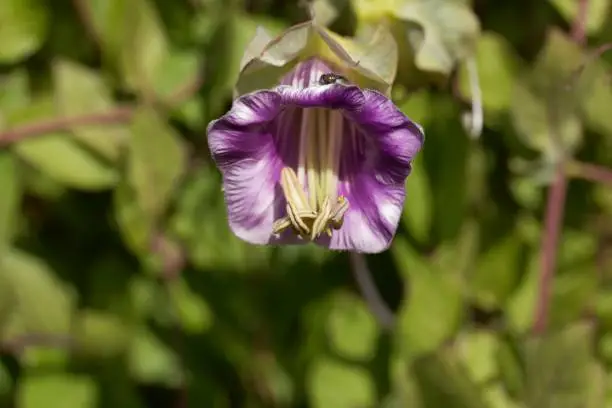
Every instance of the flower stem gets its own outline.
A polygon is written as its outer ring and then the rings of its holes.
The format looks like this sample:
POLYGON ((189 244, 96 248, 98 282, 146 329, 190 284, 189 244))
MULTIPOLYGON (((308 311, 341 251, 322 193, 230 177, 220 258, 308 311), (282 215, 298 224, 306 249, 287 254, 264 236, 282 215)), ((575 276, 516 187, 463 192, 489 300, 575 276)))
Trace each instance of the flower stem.
POLYGON ((373 280, 364 255, 357 253, 349 253, 353 273, 358 286, 369 308, 384 329, 389 330, 393 328, 395 321, 395 316, 378 291, 373 280))

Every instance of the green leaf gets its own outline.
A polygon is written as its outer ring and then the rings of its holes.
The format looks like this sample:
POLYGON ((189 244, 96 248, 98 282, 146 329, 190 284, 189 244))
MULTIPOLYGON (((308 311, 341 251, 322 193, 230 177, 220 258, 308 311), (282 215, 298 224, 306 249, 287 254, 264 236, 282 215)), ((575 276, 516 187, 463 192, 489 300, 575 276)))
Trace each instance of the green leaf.
POLYGON ((22 191, 17 160, 8 151, 0 151, 0 186, 2 186, 2 193, 0 196, 0 259, 9 246, 16 228, 16 222, 19 217, 19 213, 22 191))
POLYGON ((606 364, 612 362, 612 332, 605 332, 598 341, 598 351, 602 357, 602 359, 606 364))
POLYGON ((373 358, 376 352, 376 344, 378 337, 380 331, 376 320, 362 300, 356 296, 348 292, 338 292, 329 299, 331 303, 327 320, 327 332, 329 340, 334 350, 341 356, 345 358, 363 361, 368 361, 373 358))
POLYGON ((396 408, 404 407, 423 408, 421 398, 416 380, 414 374, 410 369, 411 360, 407 358, 401 357, 399 353, 395 352, 390 357, 389 367, 390 365, 389 374, 393 391, 393 395, 389 403, 401 404, 396 408))
POLYGON ((592 325, 585 323, 576 323, 558 332, 552 333, 540 338, 532 338, 525 343, 524 356, 526 367, 526 387, 525 402, 527 408, 579 408, 586 407, 593 378, 591 348, 593 332, 592 325))
POLYGON ((470 8, 468 1, 458 0, 403 0, 398 2, 393 10, 393 14, 396 18, 408 22, 416 23, 416 25, 406 25, 404 34, 407 38, 412 50, 416 67, 423 71, 435 72, 447 75, 451 72, 457 63, 473 53, 480 28, 477 18, 470 8))
MULTIPOLYGON (((228 76, 224 77, 226 86, 234 85, 239 96, 257 89, 269 88, 275 85, 287 70, 286 65, 290 65, 293 60, 297 58, 306 47, 311 33, 311 27, 309 23, 304 23, 289 28, 277 37, 279 41, 273 43, 274 38, 262 27, 256 27, 250 37, 236 36, 236 38, 242 40, 252 37, 251 41, 244 47, 235 49, 243 51, 239 66, 239 71, 235 77, 228 76)), ((225 32, 221 32, 219 35, 229 36, 228 27, 225 32)), ((237 24, 230 21, 228 24, 237 24)), ((243 31, 249 26, 245 26, 243 31)))
POLYGON ((588 58, 583 61, 584 67, 580 72, 578 76, 574 76, 573 80, 573 84, 576 88, 580 105, 580 110, 583 118, 586 124, 593 129, 609 137, 612 137, 612 121, 609 120, 609 109, 605 109, 612 104, 612 90, 610 87, 610 76, 611 66, 601 59, 596 59, 588 58))
MULTIPOLYGON (((221 9, 221 15, 217 16, 214 29, 210 41, 210 52, 219 55, 219 59, 215 65, 208 70, 207 77, 212 74, 213 85, 218 92, 229 91, 235 86, 240 94, 244 93, 243 87, 251 89, 260 89, 264 83, 274 83, 274 78, 267 82, 270 78, 266 74, 263 82, 258 76, 250 77, 246 82, 239 78, 246 65, 257 58, 272 39, 272 35, 280 34, 283 27, 273 20, 255 20, 238 11, 221 9)), ((288 45, 281 41, 279 45, 280 52, 276 51, 262 56, 262 60, 275 67, 281 66, 295 56, 295 51, 290 53, 288 45)), ((297 30, 296 36, 289 35, 292 41, 298 41, 299 45, 293 44, 296 49, 306 46, 302 43, 306 34, 304 30, 297 30)))
POLYGON ((151 276, 143 275, 138 275, 129 280, 129 292, 128 299, 136 315, 141 318, 149 318, 156 315, 156 313, 161 308, 166 308, 166 302, 162 301, 167 298, 166 290, 157 283, 151 276))
POLYGON ((3 45, 0 48, 0 64, 13 64, 32 55, 41 47, 45 39, 47 33, 48 23, 48 16, 45 2, 41 0, 2 0, 0 3, 0 43, 3 45))
MULTIPOLYGON (((609 0, 592 0, 588 2, 587 13, 584 19, 585 28, 588 35, 595 35, 604 25, 612 4, 609 0)), ((569 23, 576 21, 580 6, 580 3, 572 0, 549 0, 549 2, 553 4, 557 10, 565 19, 569 23)))
MULTIPOLYGON (((24 349, 20 357, 20 363, 25 369, 54 370, 65 370, 70 361, 70 356, 71 338, 66 334, 52 339, 53 344, 49 345, 30 345, 24 349)), ((29 333, 24 333, 23 336, 27 337, 29 333)), ((19 338, 17 338, 17 345, 19 342, 19 338)))
POLYGON ((131 126, 131 137, 129 143, 129 155, 127 167, 127 178, 135 193, 136 200, 147 216, 154 219, 161 215, 165 209, 172 194, 186 169, 186 150, 181 141, 179 134, 162 119, 158 113, 147 108, 143 108, 135 113, 131 126))
POLYGON ((6 253, 0 263, 0 274, 10 287, 13 293, 14 302, 13 319, 14 326, 4 334, 8 337, 15 336, 25 333, 32 333, 43 334, 47 333, 63 335, 69 334, 73 301, 72 293, 68 289, 54 274, 52 270, 41 260, 24 252, 13 250, 6 253))
POLYGON ((431 188, 425 166, 423 164, 423 159, 420 155, 412 163, 412 171, 406 183, 407 196, 404 205, 404 210, 402 220, 405 227, 412 236, 422 243, 427 243, 429 239, 432 225, 433 209, 433 200, 431 188))
POLYGON ((404 240, 397 238, 392 249, 398 268, 409 276, 406 290, 407 296, 399 310, 398 321, 397 341, 403 351, 410 356, 417 356, 434 350, 452 335, 460 323, 463 312, 462 307, 463 306, 461 289, 458 283, 452 280, 452 275, 443 273, 426 264, 419 264, 410 261, 416 257, 411 254, 414 250, 407 245, 404 240))
POLYGON ((498 344, 496 356, 499 378, 503 385, 504 389, 508 391, 509 395, 516 400, 523 398, 525 386, 524 369, 522 359, 520 354, 517 349, 516 341, 508 336, 502 338, 498 338, 498 344))
POLYGON ((105 190, 115 185, 118 179, 116 170, 103 164, 92 155, 71 141, 69 135, 60 133, 51 133, 44 136, 28 139, 15 144, 15 151, 20 158, 48 176, 69 187, 92 191, 105 190))
POLYGON ((591 265, 581 268, 577 268, 571 273, 566 273, 556 277, 554 282, 550 310, 550 327, 562 327, 567 324, 580 318, 589 308, 591 301, 597 292, 597 282, 596 269, 591 265))
POLYGON ((150 331, 144 328, 133 335, 133 340, 130 348, 128 365, 129 364, 131 375, 138 381, 144 383, 151 383, 172 386, 177 386, 182 383, 183 375, 178 357, 169 346, 165 344, 150 331))
POLYGON ((427 135, 425 147, 421 153, 431 187, 435 186, 432 190, 434 210, 433 223, 433 229, 434 237, 443 242, 454 242, 458 237, 465 221, 468 202, 468 194, 474 184, 474 176, 468 171, 473 163, 468 160, 474 158, 469 140, 460 121, 460 112, 456 103, 446 96, 438 95, 432 95, 430 109, 435 113, 432 117, 431 122, 422 123, 427 135))
POLYGON ((490 311, 503 305, 514 289, 518 282, 521 272, 521 254, 524 249, 520 237, 516 234, 506 236, 502 241, 496 243, 485 252, 478 260, 478 265, 469 281, 472 295, 479 306, 490 311))
POLYGON ((5 364, 0 362, 0 404, 4 403, 9 407, 8 399, 11 395, 14 386, 14 382, 5 364))
POLYGON ((393 0, 380 0, 376 1, 368 0, 351 0, 353 10, 359 20, 371 20, 375 21, 385 17, 392 12, 396 2, 393 0))
POLYGON ((180 135, 162 119, 158 113, 148 108, 143 108, 136 112, 131 125, 131 136, 129 140, 126 178, 119 185, 115 191, 114 200, 115 218, 125 241, 131 250, 141 255, 149 255, 152 236, 157 226, 157 220, 164 212, 186 168, 186 150, 180 139, 180 135))
POLYGON ((19 69, 13 69, 8 75, 0 75, 0 129, 5 128, 8 115, 14 111, 22 108, 30 103, 31 99, 29 78, 27 70, 24 67, 19 69))
POLYGON ((524 408, 523 404, 518 402, 514 400, 510 397, 505 389, 501 383, 495 383, 487 387, 484 391, 484 398, 487 403, 487 406, 491 408, 524 408))
POLYGON ((319 359, 313 363, 308 374, 306 387, 310 402, 313 408, 326 408, 330 407, 339 408, 348 408, 374 406, 376 399, 376 393, 375 386, 368 372, 357 366, 346 365, 329 359, 319 359))
POLYGON ((94 310, 87 310, 79 312, 73 327, 75 340, 79 346, 77 350, 79 355, 91 358, 111 358, 120 354, 127 350, 129 344, 131 333, 129 328, 126 323, 116 316, 110 313, 96 311, 94 310))
POLYGON ((548 104, 560 98, 568 99, 572 96, 551 96, 548 100, 539 96, 522 80, 518 80, 514 84, 512 97, 511 114, 514 127, 521 141, 527 146, 544 154, 548 157, 554 158, 563 152, 571 152, 577 148, 582 138, 582 129, 580 120, 577 113, 567 109, 560 113, 559 109, 548 104))
MULTIPOLYGON (((434 114, 432 107, 432 99, 428 90, 419 90, 406 95, 406 100, 398 103, 400 110, 416 123, 423 124, 429 122, 434 114)), ((399 88, 396 86, 393 91, 399 88)), ((415 162, 419 160, 418 156, 415 162)))
MULTIPOLYGON (((513 85, 517 75, 518 63, 516 55, 505 38, 493 32, 484 32, 479 38, 476 47, 476 60, 478 71, 479 84, 482 94, 482 102, 485 113, 499 113, 505 111, 510 105, 513 85)), ((466 98, 471 99, 472 95, 469 79, 469 75, 465 64, 461 64, 459 75, 459 89, 466 98)))
POLYGON ((558 253, 558 270, 554 281, 550 308, 549 327, 562 327, 579 318, 591 310, 592 302, 596 297, 599 283, 597 267, 593 262, 597 255, 598 247, 597 238, 588 232, 566 229, 561 238, 558 253))
MULTIPOLYGON (((109 112, 114 107, 110 90, 97 72, 71 61, 58 59, 53 64, 53 71, 56 97, 59 113, 66 118, 109 112)), ((108 160, 114 162, 118 159, 122 145, 127 141, 128 135, 125 125, 105 125, 72 126, 71 130, 75 138, 84 145, 108 160)))
POLYGON ((156 220, 147 214, 136 198, 134 190, 124 180, 114 189, 113 200, 114 217, 124 242, 130 250, 137 254, 148 254, 150 251, 151 238, 153 235, 156 220))
POLYGON ((138 90, 144 94, 150 96, 154 86, 156 73, 169 51, 163 25, 151 0, 136 0, 127 2, 127 8, 123 22, 128 27, 123 38, 123 45, 121 51, 121 57, 123 78, 127 86, 131 89, 138 90))
MULTIPOLYGON (((58 131, 50 131, 37 136, 31 136, 13 144, 16 154, 24 161, 50 178, 68 187, 92 191, 104 190, 113 186, 118 181, 118 173, 114 168, 103 162, 72 140, 69 134, 58 131)), ((10 126, 25 124, 31 125, 32 122, 41 122, 52 119, 55 115, 55 109, 53 99, 46 97, 42 97, 20 110, 12 112, 8 119, 10 126)))
POLYGON ((417 359, 413 364, 412 368, 422 402, 421 407, 426 408, 489 408, 485 401, 480 388, 470 378, 465 366, 450 349, 444 349, 435 354, 417 359))
POLYGON ((252 374, 260 381, 262 381, 267 390, 271 395, 271 399, 279 406, 290 406, 294 400, 295 392, 295 387, 294 380, 282 365, 275 359, 273 355, 265 354, 257 355, 253 363, 255 372, 252 374))
POLYGON ((171 306, 176 308, 180 325, 186 333, 195 334, 202 333, 208 330, 211 326, 213 322, 213 314, 206 300, 191 290, 185 281, 181 279, 173 281, 168 288, 170 296, 171 306))
POLYGON ((536 252, 530 257, 526 272, 522 278, 517 289, 508 300, 506 304, 505 310, 510 328, 516 333, 525 333, 530 329, 534 321, 534 317, 538 293, 539 276, 539 259, 536 252))
POLYGON ((585 408, 598 408, 606 405, 606 397, 607 387, 606 370, 602 363, 593 361, 590 366, 589 375, 590 382, 587 399, 584 405, 585 408))
POLYGON ((612 331, 612 290, 607 288, 603 288, 598 291, 594 307, 595 307, 595 312, 599 322, 606 331, 612 331))
POLYGON ((98 404, 98 389, 96 383, 89 377, 66 374, 44 374, 40 375, 28 375, 20 381, 17 394, 17 408, 95 408, 98 404))
MULTIPOLYGON (((172 230, 181 240, 185 245, 190 260, 202 270, 218 270, 231 271, 235 273, 247 273, 252 271, 269 269, 270 251, 268 247, 250 245, 237 238, 231 231, 228 224, 220 177, 217 170, 207 166, 204 166, 187 178, 177 198, 177 210, 171 220, 172 230)), ((281 254, 288 253, 286 248, 281 254)))
POLYGON ((499 345, 499 341, 494 332, 485 330, 470 330, 461 334, 457 340, 458 355, 463 362, 472 380, 478 384, 483 384, 497 377, 499 369, 497 365, 497 353, 499 345))
POLYGON ((329 27, 338 17, 340 12, 345 11, 345 9, 348 5, 348 0, 313 0, 312 3, 314 18, 318 24, 325 27, 329 27))
POLYGON ((198 76, 201 64, 200 58, 197 53, 177 50, 173 50, 166 54, 159 64, 155 73, 154 88, 157 95, 164 99, 174 95, 177 91, 182 89, 194 82, 198 76))
POLYGON ((242 59, 236 89, 237 94, 241 95, 259 89, 270 88, 278 84, 282 76, 292 68, 297 61, 313 57, 329 61, 343 68, 350 79, 364 88, 372 88, 388 94, 397 71, 397 46, 391 34, 385 26, 381 25, 372 28, 369 32, 354 38, 343 37, 309 21, 291 27, 274 39, 264 30, 259 28, 254 38, 247 47, 242 59))
POLYGON ((391 33, 385 25, 372 26, 369 32, 363 32, 352 38, 342 37, 330 31, 321 30, 320 35, 331 51, 336 53, 336 58, 340 58, 347 66, 351 67, 364 78, 356 77, 356 80, 364 88, 371 87, 385 93, 389 93, 397 73, 398 55, 398 47, 391 33))
POLYGON ((94 28, 102 40, 102 47, 107 60, 120 72, 124 85, 130 90, 139 92, 148 97, 152 97, 154 88, 156 73, 169 52, 168 43, 162 22, 152 0, 93 0, 86 3, 94 28))
POLYGON ((511 112, 512 120, 519 137, 528 146, 543 153, 548 157, 555 159, 565 152, 572 153, 579 147, 582 140, 583 134, 579 113, 576 89, 569 87, 571 78, 582 59, 582 53, 579 47, 568 37, 556 30, 551 30, 548 35, 546 45, 539 55, 533 69, 515 83, 512 97, 511 112))

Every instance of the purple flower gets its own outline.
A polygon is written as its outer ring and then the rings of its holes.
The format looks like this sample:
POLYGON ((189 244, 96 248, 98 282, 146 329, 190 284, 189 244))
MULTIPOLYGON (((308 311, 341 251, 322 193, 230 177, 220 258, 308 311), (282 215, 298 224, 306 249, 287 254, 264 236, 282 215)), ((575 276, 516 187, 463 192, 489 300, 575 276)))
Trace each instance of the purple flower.
POLYGON ((312 241, 331 249, 371 253, 381 252, 389 247, 398 226, 405 197, 405 181, 411 170, 411 162, 423 145, 424 135, 421 128, 407 117, 385 96, 377 91, 360 89, 343 78, 325 74, 337 72, 331 64, 314 58, 301 62, 283 78, 280 85, 272 89, 252 92, 237 99, 228 113, 208 125, 208 142, 213 157, 222 174, 230 228, 239 238, 254 244, 288 244, 312 241))

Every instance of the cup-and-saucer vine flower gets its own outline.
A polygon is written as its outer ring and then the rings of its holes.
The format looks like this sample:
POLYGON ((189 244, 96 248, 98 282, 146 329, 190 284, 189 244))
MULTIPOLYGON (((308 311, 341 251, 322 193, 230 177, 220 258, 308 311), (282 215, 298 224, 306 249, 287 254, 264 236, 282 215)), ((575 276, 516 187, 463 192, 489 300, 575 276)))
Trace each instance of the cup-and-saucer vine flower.
POLYGON ((287 31, 281 37, 268 41, 254 40, 263 49, 243 64, 242 75, 253 77, 258 74, 274 78, 268 86, 239 94, 229 112, 209 124, 207 132, 211 154, 223 177, 223 187, 230 228, 237 237, 254 244, 291 244, 313 242, 331 249, 370 253, 380 252, 388 248, 395 234, 401 215, 406 194, 405 182, 411 170, 411 162, 423 145, 424 135, 422 128, 398 109, 385 93, 389 86, 376 72, 376 65, 352 61, 347 41, 311 24, 303 24, 287 31), (365 83, 373 87, 361 87, 360 82, 365 83))

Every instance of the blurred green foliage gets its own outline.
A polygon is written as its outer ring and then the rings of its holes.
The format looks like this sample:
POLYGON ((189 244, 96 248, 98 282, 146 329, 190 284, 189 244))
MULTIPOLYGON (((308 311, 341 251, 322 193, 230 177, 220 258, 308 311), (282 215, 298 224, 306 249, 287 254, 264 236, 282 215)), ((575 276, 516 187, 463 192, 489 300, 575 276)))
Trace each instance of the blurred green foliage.
MULTIPOLYGON (((579 77, 572 76, 589 55, 568 33, 579 9, 575 0, 482 0, 314 1, 318 18, 339 34, 367 37, 381 20, 390 28, 401 56, 393 95, 404 112, 423 126, 428 138, 410 176, 403 220, 391 251, 367 258, 373 277, 397 317, 394 330, 383 329, 353 281, 348 255, 313 247, 257 248, 237 240, 227 227, 219 174, 207 154, 206 124, 228 110, 244 50, 260 24, 273 34, 307 18, 297 3, 278 0, 0 0, 0 407, 35 408, 153 407, 474 408, 603 408, 612 404, 612 188, 575 179, 570 182, 556 276, 551 291, 549 331, 543 336, 532 335, 540 274, 539 256, 545 193, 559 159, 566 156, 612 168, 611 59, 608 55, 588 65, 579 77), (479 140, 472 138, 462 122, 474 93, 468 63, 478 66, 485 127, 479 140)), ((585 29, 592 45, 612 41, 612 0, 591 0, 585 29)))

